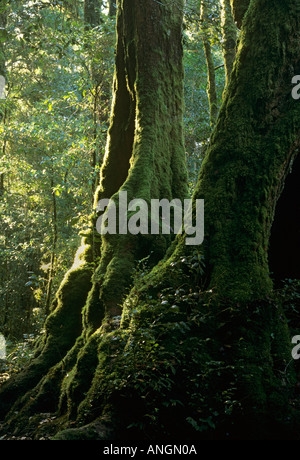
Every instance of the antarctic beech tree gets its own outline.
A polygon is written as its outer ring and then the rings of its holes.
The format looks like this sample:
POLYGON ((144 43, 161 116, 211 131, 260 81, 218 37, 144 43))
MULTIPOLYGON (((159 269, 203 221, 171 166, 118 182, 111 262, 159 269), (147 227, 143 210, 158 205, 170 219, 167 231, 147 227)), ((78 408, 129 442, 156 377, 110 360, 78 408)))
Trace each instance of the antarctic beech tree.
MULTIPOLYGON (((137 260, 160 248, 152 257, 155 262, 163 255, 168 244, 163 235, 159 238, 125 235, 98 236, 93 230, 85 234, 73 267, 65 277, 32 363, 13 379, 4 384, 0 392, 1 418, 5 417, 4 427, 19 434, 29 430, 35 431, 43 412, 53 412, 56 419, 42 426, 59 439, 217 439, 258 439, 299 438, 299 415, 291 403, 295 381, 288 326, 279 301, 274 297, 268 263, 269 241, 277 203, 298 153, 300 104, 291 97, 291 82, 293 75, 300 74, 300 10, 298 0, 252 0, 243 22, 235 64, 220 113, 200 173, 193 200, 205 199, 205 240, 202 246, 187 246, 185 233, 177 235, 163 258, 149 272, 136 275, 129 291, 131 276, 137 260)), ((94 201, 112 197, 118 207, 120 191, 127 191, 129 198, 184 198, 186 193, 182 132, 182 53, 180 39, 182 2, 155 2, 151 0, 118 1, 117 25, 118 36, 112 119, 100 184, 94 201)))
POLYGON ((236 53, 236 48, 237 30, 234 21, 231 7, 230 0, 222 0, 221 5, 222 9, 221 20, 222 27, 223 47, 225 74, 226 79, 225 84, 225 88, 229 81, 235 59, 236 53))
POLYGON ((215 124, 217 119, 218 113, 218 105, 216 83, 215 67, 211 43, 209 20, 210 0, 201 0, 200 7, 200 20, 201 24, 202 38, 204 49, 205 56, 207 67, 207 92, 209 105, 210 119, 210 124, 212 128, 215 124))
MULTIPOLYGON (((97 203, 102 199, 114 199, 118 207, 119 191, 127 192, 128 202, 136 197, 148 201, 154 198, 171 200, 175 198, 182 200, 188 196, 183 130, 183 74, 181 32, 183 8, 182 1, 167 2, 165 6, 151 0, 118 1, 116 60, 111 124, 108 135, 106 153, 101 173, 100 184, 95 196, 95 214, 92 219, 90 231, 83 234, 82 244, 78 251, 72 268, 66 275, 58 291, 51 313, 46 322, 46 332, 37 349, 36 356, 25 373, 17 377, 13 384, 3 389, 1 400, 1 411, 6 412, 19 395, 27 391, 44 394, 44 390, 63 378, 65 365, 61 359, 68 354, 74 364, 79 349, 102 324, 108 325, 111 318, 121 313, 121 303, 130 285, 136 261, 151 254, 154 261, 158 261, 164 254, 170 242, 170 235, 158 235, 141 237, 129 234, 100 236, 96 231, 97 203)), ((58 402, 53 393, 49 401, 50 406, 58 402)))

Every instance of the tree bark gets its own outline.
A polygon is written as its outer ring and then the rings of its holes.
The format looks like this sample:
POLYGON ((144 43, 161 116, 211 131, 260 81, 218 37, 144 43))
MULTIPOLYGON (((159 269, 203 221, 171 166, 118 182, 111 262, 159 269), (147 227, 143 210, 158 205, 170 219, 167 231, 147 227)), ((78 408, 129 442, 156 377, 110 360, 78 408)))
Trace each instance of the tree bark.
POLYGON ((222 27, 223 45, 223 51, 225 71, 225 88, 227 87, 231 74, 233 67, 234 62, 236 55, 236 49, 237 31, 234 22, 231 7, 230 0, 222 0, 222 19, 221 23, 222 27))
POLYGON ((6 74, 6 65, 5 52, 3 43, 4 43, 6 37, 5 33, 7 24, 7 4, 6 0, 1 0, 0 5, 0 22, 1 32, 0 53, 0 75, 4 76, 5 78, 6 74))
POLYGON ((114 17, 116 14, 116 0, 109 0, 109 15, 110 17, 114 17))

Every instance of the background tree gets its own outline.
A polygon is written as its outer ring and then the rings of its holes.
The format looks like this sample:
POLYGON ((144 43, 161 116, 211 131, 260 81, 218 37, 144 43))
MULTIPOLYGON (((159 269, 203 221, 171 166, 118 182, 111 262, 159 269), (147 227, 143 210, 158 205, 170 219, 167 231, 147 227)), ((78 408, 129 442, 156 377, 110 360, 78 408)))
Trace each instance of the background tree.
POLYGON ((250 4, 250 0, 230 0, 231 5, 234 18, 235 21, 238 27, 241 28, 243 19, 247 11, 250 4))
MULTIPOLYGON (((7 37, 6 29, 7 19, 7 7, 6 2, 2 0, 0 4, 0 76, 6 80, 7 76, 6 70, 5 53, 4 44, 7 37)), ((0 119, 1 123, 5 124, 6 120, 7 113, 7 109, 2 99, 0 102, 1 106, 0 107, 0 119)), ((0 198, 4 191, 4 173, 0 170, 0 198)), ((5 156, 6 143, 4 140, 2 146, 2 154, 4 158, 5 156)))

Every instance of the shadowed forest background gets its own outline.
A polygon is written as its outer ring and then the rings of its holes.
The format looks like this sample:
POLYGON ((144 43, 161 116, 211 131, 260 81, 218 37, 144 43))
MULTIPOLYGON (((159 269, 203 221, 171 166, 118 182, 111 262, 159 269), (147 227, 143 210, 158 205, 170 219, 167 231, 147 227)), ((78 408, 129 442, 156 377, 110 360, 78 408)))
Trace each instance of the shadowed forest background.
MULTIPOLYGON (((292 18, 285 26, 278 21, 264 30, 263 21, 272 2, 251 1, 205 0, 144 1, 144 8, 150 15, 142 17, 139 1, 36 1, 0 0, 0 72, 6 79, 6 96, 0 102, 0 332, 6 339, 6 357, 0 361, 0 415, 2 440, 13 436, 31 439, 174 439, 233 439, 296 438, 299 430, 299 365, 291 356, 293 336, 300 334, 299 317, 300 296, 299 241, 299 134, 297 126, 300 110, 291 96, 291 78, 300 71, 300 54, 293 46, 299 36, 300 12, 296 1, 274 2, 272 17, 292 18), (158 158, 153 168, 172 196, 203 197, 208 203, 208 230, 212 236, 202 248, 186 248, 181 240, 139 241, 133 251, 130 238, 121 246, 92 232, 96 198, 113 196, 125 185, 131 191, 163 198, 163 185, 151 184, 149 190, 137 183, 147 181, 147 166, 139 177, 139 160, 147 157, 147 128, 131 142, 130 152, 137 150, 123 179, 109 185, 109 178, 124 171, 115 156, 117 141, 126 151, 133 110, 137 119, 143 108, 155 130, 149 101, 149 116, 146 107, 148 82, 140 49, 146 49, 141 37, 142 21, 147 25, 153 12, 164 34, 163 40, 153 36, 156 58, 149 52, 155 88, 155 70, 168 82, 162 56, 166 53, 170 62, 169 94, 162 84, 162 115, 166 111, 178 126, 165 142, 171 174, 162 175, 163 145, 158 144, 158 158), (70 313, 73 303, 78 311, 76 318, 70 313), (132 96, 127 114, 124 100, 132 96), (118 269, 121 273, 120 284, 115 290, 118 269), (253 204, 253 218, 246 214, 253 204), (126 80, 128 95, 121 85, 126 80)), ((168 122, 163 120, 156 132, 160 138, 168 122)))

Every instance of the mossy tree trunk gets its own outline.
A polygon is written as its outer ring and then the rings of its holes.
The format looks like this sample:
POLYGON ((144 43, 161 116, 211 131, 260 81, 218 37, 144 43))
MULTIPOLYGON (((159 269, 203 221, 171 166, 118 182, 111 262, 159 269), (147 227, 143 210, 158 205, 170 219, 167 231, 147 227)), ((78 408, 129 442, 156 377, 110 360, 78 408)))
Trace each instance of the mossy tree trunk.
POLYGON ((202 0, 200 6, 200 17, 202 33, 202 38, 204 49, 205 56, 207 67, 207 92, 209 105, 210 119, 210 124, 213 128, 217 120, 218 112, 218 105, 216 83, 215 67, 212 48, 211 43, 209 19, 209 14, 210 0, 202 0))
POLYGON ((237 29, 233 17, 230 0, 222 0, 221 4, 222 8, 222 21, 221 19, 223 42, 223 51, 225 71, 225 87, 227 87, 231 74, 233 67, 234 62, 236 55, 236 51, 237 29))
POLYGON ((207 253, 210 269, 211 286, 216 286, 220 292, 224 291, 229 298, 249 299, 254 296, 262 296, 269 292, 271 284, 269 276, 268 257, 268 243, 276 205, 291 165, 298 151, 299 133, 297 122, 299 107, 291 97, 291 80, 293 75, 299 73, 299 53, 294 43, 299 33, 297 2, 290 1, 285 4, 266 2, 264 6, 258 0, 253 3, 240 37, 237 60, 215 131, 199 177, 196 196, 206 198, 206 241, 207 253), (286 19, 286 25, 282 24, 282 19, 286 19), (256 39, 254 44, 253 33, 256 39))
POLYGON ((152 198, 171 200, 175 198, 183 200, 188 195, 183 132, 183 76, 181 32, 183 8, 182 1, 168 2, 163 6, 152 0, 120 0, 118 4, 116 57, 111 124, 108 135, 106 152, 101 172, 100 183, 95 195, 95 212, 91 222, 91 229, 82 235, 82 244, 75 257, 74 265, 66 275, 58 291, 45 327, 46 331, 37 347, 36 355, 24 374, 18 375, 11 384, 2 389, 1 404, 1 414, 7 412, 20 394, 28 393, 25 399, 31 407, 31 394, 41 394, 35 400, 34 406, 45 405, 50 409, 58 403, 59 391, 44 396, 50 387, 64 378, 67 362, 69 367, 75 364, 78 351, 98 328, 109 328, 113 317, 121 313, 121 304, 130 285, 137 260, 150 255, 156 263, 164 254, 170 242, 171 235, 106 235, 100 236, 96 230, 97 214, 97 203, 102 199, 113 199, 118 207, 120 191, 127 191, 128 203, 134 198, 143 199, 149 204, 152 198))
POLYGON ((52 242, 50 256, 50 261, 48 279, 46 295, 45 306, 44 313, 46 318, 49 315, 51 303, 53 278, 54 279, 56 268, 56 254, 58 238, 57 217, 57 202, 55 186, 54 179, 55 179, 54 174, 54 166, 52 160, 51 168, 51 172, 50 187, 52 199, 52 220, 51 224, 52 234, 52 242))
MULTIPOLYGON (((299 127, 300 105, 291 98, 291 77, 300 73, 300 8, 297 0, 253 0, 244 21, 235 65, 220 113, 199 177, 193 200, 205 198, 206 238, 203 246, 196 248, 185 246, 185 235, 178 235, 166 257, 148 275, 138 279, 122 304, 135 259, 143 253, 137 239, 123 235, 119 238, 102 238, 101 247, 86 234, 74 267, 67 275, 58 293, 56 308, 48 319, 41 353, 23 373, 3 386, 0 396, 2 416, 10 410, 6 422, 20 433, 25 420, 39 411, 56 411, 59 399, 59 423, 74 421, 76 427, 57 434, 56 439, 123 439, 127 436, 160 438, 163 432, 167 439, 228 437, 257 438, 298 437, 299 422, 295 421, 290 403, 293 380, 289 331, 279 304, 273 298, 268 263, 268 245, 276 204, 299 148, 299 127), (102 256, 91 279, 96 254, 102 256), (123 305, 121 325, 115 316, 123 305), (29 392, 12 407, 12 402, 31 388, 29 392), (58 363, 57 349, 63 358, 58 363), (83 321, 81 326, 81 311, 84 304, 83 321)), ((163 7, 157 2, 143 0, 131 3, 127 11, 122 0, 118 5, 118 42, 113 113, 101 183, 95 199, 117 195, 119 190, 127 190, 130 197, 184 196, 181 126, 182 77, 180 35, 181 10, 163 7), (172 174, 166 174, 165 168, 174 168, 172 174), (136 33, 141 39, 137 48, 136 33), (162 185, 156 178, 165 177, 162 185)), ((57 432, 63 426, 53 424, 57 432)))
MULTIPOLYGON (((272 289, 268 259, 269 242, 276 205, 299 150, 300 135, 299 124, 300 106, 291 98, 291 82, 293 75, 298 75, 300 70, 300 54, 297 44, 300 34, 300 9, 298 1, 276 2, 256 0, 251 2, 243 21, 236 61, 215 128, 200 172, 194 198, 205 198, 205 224, 206 234, 203 252, 206 263, 206 286, 220 307, 229 309, 227 314, 219 314, 223 326, 217 328, 222 330, 220 348, 227 342, 233 351, 233 361, 238 377, 239 397, 243 396, 247 401, 244 414, 240 421, 245 437, 247 422, 255 432, 255 423, 258 431, 267 419, 275 421, 277 416, 285 412, 284 407, 288 407, 288 393, 279 375, 284 375, 291 360, 290 349, 290 337, 279 306, 269 300, 272 289), (259 299, 268 299, 265 305, 259 299)), ((185 252, 183 242, 179 241, 172 262, 185 252)))
POLYGON ((5 55, 4 42, 6 41, 6 37, 7 15, 7 4, 6 0, 1 0, 0 5, 0 22, 1 32, 0 53, 0 75, 5 77, 6 75, 6 62, 5 55))
MULTIPOLYGON (((0 51, 0 75, 2 79, 1 83, 1 87, 0 91, 2 91, 3 78, 7 79, 6 66, 5 49, 4 42, 6 38, 7 14, 7 4, 6 0, 2 0, 0 3, 0 26, 1 30, 0 51)), ((0 122, 5 124, 7 115, 7 111, 5 103, 3 99, 0 99, 0 122)), ((4 191, 4 173, 0 172, 0 198, 4 191)), ((1 148, 2 152, 2 156, 5 157, 6 155, 6 140, 3 140, 1 148)))

